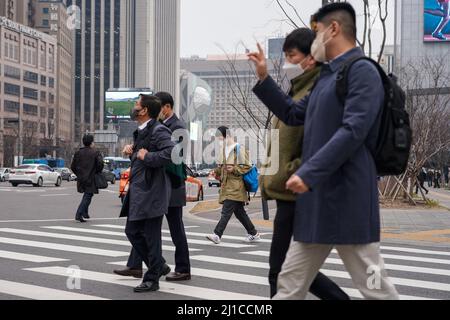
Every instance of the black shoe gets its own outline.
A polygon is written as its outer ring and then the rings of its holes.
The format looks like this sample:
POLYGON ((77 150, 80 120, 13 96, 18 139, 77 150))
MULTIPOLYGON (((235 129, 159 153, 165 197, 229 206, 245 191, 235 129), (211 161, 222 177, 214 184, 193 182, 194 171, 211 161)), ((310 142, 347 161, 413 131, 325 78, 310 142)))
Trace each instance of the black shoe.
POLYGON ((189 273, 185 273, 173 272, 175 273, 170 273, 170 274, 166 276, 166 281, 186 281, 191 280, 191 274, 189 273))
POLYGON ((171 272, 171 268, 166 264, 165 263, 162 269, 160 277, 162 276, 166 276, 167 275, 171 272))
POLYGON ((143 282, 138 286, 134 288, 134 292, 140 293, 143 292, 148 292, 155 291, 159 290, 159 283, 154 281, 146 281, 148 282, 143 282))
POLYGON ((90 219, 90 216, 88 215, 83 216, 84 219, 90 219))
POLYGON ((87 221, 82 218, 84 217, 76 217, 75 220, 81 222, 79 223, 84 223, 87 221))

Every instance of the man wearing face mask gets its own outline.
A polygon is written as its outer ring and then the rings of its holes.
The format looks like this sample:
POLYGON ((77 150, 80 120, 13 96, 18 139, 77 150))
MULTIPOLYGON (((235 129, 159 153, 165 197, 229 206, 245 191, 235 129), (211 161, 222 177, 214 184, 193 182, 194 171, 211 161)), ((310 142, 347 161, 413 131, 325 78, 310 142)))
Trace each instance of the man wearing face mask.
MULTIPOLYGON (((277 278, 286 256, 292 236, 295 211, 296 195, 286 189, 286 183, 292 174, 300 167, 301 161, 303 134, 304 126, 288 126, 275 117, 272 124, 273 129, 278 130, 279 136, 279 150, 278 160, 280 169, 276 175, 265 175, 263 166, 260 178, 261 193, 265 200, 276 200, 277 210, 274 221, 274 228, 269 260, 270 268, 269 273, 270 293, 271 297, 275 296, 277 289, 277 278)), ((320 67, 312 57, 310 49, 315 36, 314 32, 307 28, 299 28, 287 36, 283 47, 286 59, 283 69, 291 82, 290 96, 297 102, 309 93, 320 73, 320 67)), ((348 300, 349 298, 334 282, 321 273, 318 273, 310 288, 311 293, 324 300, 348 300)), ((267 158, 270 159, 272 155, 271 144, 269 144, 267 158)))
POLYGON ((304 299, 315 277, 333 248, 337 250, 355 285, 366 299, 398 299, 398 293, 387 276, 380 250, 380 215, 377 182, 377 172, 373 155, 378 136, 384 97, 383 83, 376 67, 366 60, 356 61, 348 71, 348 93, 343 104, 336 94, 336 79, 341 67, 348 61, 364 55, 361 49, 356 47, 356 13, 349 3, 333 3, 323 7, 315 15, 318 33, 310 51, 317 62, 329 62, 323 65, 320 76, 313 91, 297 103, 284 94, 268 74, 264 53, 259 45, 259 52, 249 54, 249 58, 255 63, 260 80, 254 89, 255 95, 287 125, 305 125, 302 165, 286 184, 287 189, 297 194, 297 204, 294 222, 294 236, 278 279, 278 292, 274 299, 304 299))
POLYGON ((159 291, 159 279, 162 274, 166 274, 170 271, 162 255, 161 231, 163 216, 168 213, 169 202, 171 194, 171 184, 165 170, 165 166, 171 163, 171 154, 175 144, 171 140, 172 131, 157 121, 161 108, 161 102, 157 97, 148 95, 141 95, 132 113, 132 119, 138 122, 139 128, 134 133, 134 144, 124 147, 124 154, 131 156, 131 168, 130 185, 121 214, 128 217, 125 232, 134 249, 145 263, 148 269, 144 276, 142 284, 135 288, 135 292, 159 291))

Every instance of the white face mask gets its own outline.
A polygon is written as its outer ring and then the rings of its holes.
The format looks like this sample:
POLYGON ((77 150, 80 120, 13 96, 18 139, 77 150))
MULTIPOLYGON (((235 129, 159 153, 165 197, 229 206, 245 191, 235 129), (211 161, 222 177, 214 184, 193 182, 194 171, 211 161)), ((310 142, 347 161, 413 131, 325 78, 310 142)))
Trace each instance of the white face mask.
POLYGON ((282 68, 289 80, 292 80, 302 75, 305 71, 301 65, 302 64, 292 64, 288 62, 285 62, 284 66, 282 68))
POLYGON ((327 61, 326 50, 326 44, 333 39, 330 37, 328 40, 324 41, 325 33, 328 31, 329 27, 328 29, 322 32, 317 34, 316 38, 313 43, 311 47, 311 54, 316 61, 322 63, 326 61, 327 61))

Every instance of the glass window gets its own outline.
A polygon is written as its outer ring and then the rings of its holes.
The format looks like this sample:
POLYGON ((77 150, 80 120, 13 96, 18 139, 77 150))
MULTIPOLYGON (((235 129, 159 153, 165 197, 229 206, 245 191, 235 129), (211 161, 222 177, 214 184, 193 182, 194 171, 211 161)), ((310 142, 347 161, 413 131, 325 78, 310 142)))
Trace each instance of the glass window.
POLYGON ((38 74, 33 72, 27 71, 25 71, 24 74, 24 81, 33 82, 31 83, 38 83, 38 74))
POLYGON ((47 19, 43 19, 42 21, 42 25, 45 26, 49 26, 49 20, 47 19))
POLYGON ((20 86, 7 83, 4 83, 4 93, 7 94, 16 96, 20 96, 20 86))
POLYGON ((38 91, 34 89, 25 87, 23 89, 23 97, 35 100, 38 100, 38 91))

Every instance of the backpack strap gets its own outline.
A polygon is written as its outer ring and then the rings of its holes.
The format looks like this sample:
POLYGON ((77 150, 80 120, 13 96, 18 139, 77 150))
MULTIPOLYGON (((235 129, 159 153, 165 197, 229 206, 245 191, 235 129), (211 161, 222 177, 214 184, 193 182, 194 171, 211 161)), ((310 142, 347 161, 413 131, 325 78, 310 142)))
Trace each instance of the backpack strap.
POLYGON ((350 59, 343 64, 340 69, 336 78, 336 93, 339 100, 342 105, 344 105, 348 94, 348 86, 349 82, 348 79, 351 67, 357 62, 363 60, 369 61, 371 63, 376 67, 380 75, 382 82, 384 83, 388 81, 388 77, 382 67, 372 59, 368 57, 364 56, 355 57, 350 59))

